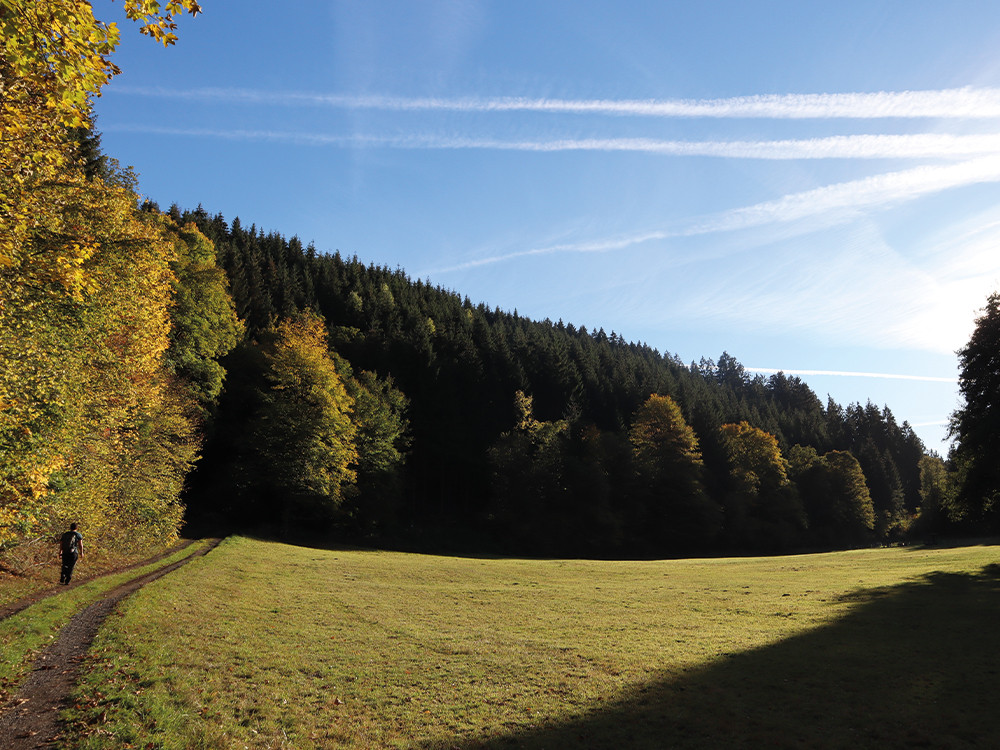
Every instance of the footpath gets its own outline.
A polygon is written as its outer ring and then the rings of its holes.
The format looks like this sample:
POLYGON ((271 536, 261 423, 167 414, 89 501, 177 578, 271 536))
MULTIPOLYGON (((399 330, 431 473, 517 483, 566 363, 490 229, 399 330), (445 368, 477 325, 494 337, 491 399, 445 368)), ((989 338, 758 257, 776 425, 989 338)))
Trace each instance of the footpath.
MULTIPOLYGON (((101 598, 78 613, 61 629, 58 639, 37 658, 31 673, 13 700, 0 709, 0 747, 4 750, 25 750, 52 747, 61 729, 59 713, 65 707, 78 675, 81 663, 104 620, 117 604, 143 586, 181 567, 197 557, 204 556, 222 541, 214 538, 204 547, 177 561, 137 577, 103 594, 101 598)), ((19 612, 48 596, 56 595, 65 588, 60 587, 35 594, 0 610, 0 620, 19 612)), ((164 554, 133 567, 145 566, 177 552, 180 548, 174 547, 164 554)))

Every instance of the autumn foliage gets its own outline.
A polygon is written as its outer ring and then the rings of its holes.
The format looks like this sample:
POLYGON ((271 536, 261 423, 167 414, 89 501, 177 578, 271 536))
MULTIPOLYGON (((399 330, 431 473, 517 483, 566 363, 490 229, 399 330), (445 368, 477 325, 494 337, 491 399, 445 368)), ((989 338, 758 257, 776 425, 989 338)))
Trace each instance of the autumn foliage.
MULTIPOLYGON (((0 100, 0 549, 46 535, 71 518, 85 524, 92 538, 123 549, 162 543, 175 535, 183 514, 178 495, 199 443, 190 400, 165 362, 172 324, 176 252, 164 222, 139 212, 129 173, 87 175, 72 129, 88 126, 90 100, 117 70, 108 58, 119 40, 116 27, 94 20, 90 3, 77 0, 3 0, 0 4, 2 96, 0 100)), ((168 3, 162 14, 158 3, 126 1, 126 14, 163 43, 171 43, 172 13, 199 10, 192 0, 168 3)))

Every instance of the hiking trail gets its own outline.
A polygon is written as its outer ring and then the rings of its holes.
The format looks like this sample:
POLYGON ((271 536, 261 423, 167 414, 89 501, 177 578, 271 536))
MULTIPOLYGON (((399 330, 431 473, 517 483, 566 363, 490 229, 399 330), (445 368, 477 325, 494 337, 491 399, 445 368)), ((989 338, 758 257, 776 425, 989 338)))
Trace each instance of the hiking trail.
MULTIPOLYGON (((7 750, 25 750, 51 747, 63 728, 58 715, 65 708, 79 672, 80 666, 102 623, 118 603, 145 585, 183 566, 194 558, 203 556, 217 547, 222 539, 213 539, 208 545, 180 560, 126 582, 104 594, 101 598, 78 613, 62 628, 56 641, 41 653, 36 660, 31 673, 22 685, 13 700, 0 709, 0 748, 7 750)), ((1 620, 61 590, 51 589, 26 598, 0 611, 1 620)), ((177 551, 174 547, 165 553, 139 565, 149 564, 177 551)))

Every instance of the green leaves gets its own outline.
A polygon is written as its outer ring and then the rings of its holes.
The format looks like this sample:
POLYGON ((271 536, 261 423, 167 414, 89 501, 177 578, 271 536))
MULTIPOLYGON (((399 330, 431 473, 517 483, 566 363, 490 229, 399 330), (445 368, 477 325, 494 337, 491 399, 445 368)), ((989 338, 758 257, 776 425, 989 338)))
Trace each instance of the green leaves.
POLYGON ((166 355, 168 366, 181 377, 205 414, 213 407, 222 388, 225 372, 218 360, 234 348, 245 332, 243 324, 237 317, 224 272, 217 266, 214 245, 192 223, 178 229, 169 218, 164 217, 164 229, 172 239, 176 257, 171 265, 174 272, 171 318, 170 345, 166 355))

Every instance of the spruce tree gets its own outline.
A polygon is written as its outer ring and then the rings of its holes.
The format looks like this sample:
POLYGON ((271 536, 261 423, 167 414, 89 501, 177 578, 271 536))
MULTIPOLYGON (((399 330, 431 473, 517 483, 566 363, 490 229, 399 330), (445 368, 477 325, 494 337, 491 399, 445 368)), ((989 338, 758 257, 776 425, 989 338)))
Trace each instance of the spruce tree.
POLYGON ((996 529, 1000 524, 1000 422, 1000 293, 993 293, 988 299, 968 344, 958 352, 960 368, 960 389, 966 404, 952 415, 950 435, 958 440, 955 453, 960 475, 959 505, 969 514, 971 521, 983 520, 996 529))

